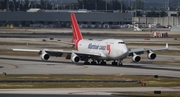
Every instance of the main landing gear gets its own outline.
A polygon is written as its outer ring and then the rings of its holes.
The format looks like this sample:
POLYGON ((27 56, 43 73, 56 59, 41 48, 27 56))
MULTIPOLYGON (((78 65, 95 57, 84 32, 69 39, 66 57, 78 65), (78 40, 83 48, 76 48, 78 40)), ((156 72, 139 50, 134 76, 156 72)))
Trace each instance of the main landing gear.
POLYGON ((102 65, 106 65, 106 63, 103 59, 100 63, 100 61, 95 62, 97 61, 92 61, 90 62, 86 61, 85 60, 84 65, 95 65, 99 64, 102 65))
POLYGON ((122 66, 123 65, 121 60, 118 61, 120 62, 116 62, 116 61, 115 59, 112 63, 113 66, 118 66, 116 65, 122 66))
POLYGON ((94 59, 91 63, 91 65, 96 65, 97 64, 95 60, 94 59))
POLYGON ((88 62, 88 60, 84 62, 84 65, 96 65, 97 64, 95 60, 94 60, 90 62, 88 62))
POLYGON ((103 59, 100 64, 102 65, 106 65, 106 63, 103 59))
POLYGON ((84 65, 90 65, 90 62, 86 61, 85 60, 84 65))
MULTIPOLYGON (((84 65, 98 65, 96 64, 102 65, 106 65, 107 63, 103 60, 92 60, 90 63, 88 60, 84 62, 84 65)), ((112 63, 113 66, 122 66, 123 65, 121 60, 118 60, 118 63, 115 59, 112 63)))

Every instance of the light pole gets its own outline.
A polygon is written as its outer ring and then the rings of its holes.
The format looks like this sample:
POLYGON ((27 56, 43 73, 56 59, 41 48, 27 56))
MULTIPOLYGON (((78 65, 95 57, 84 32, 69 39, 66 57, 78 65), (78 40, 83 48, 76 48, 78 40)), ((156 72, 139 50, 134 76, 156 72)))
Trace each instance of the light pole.
POLYGON ((57 13, 59 9, 58 10, 59 6, 57 3, 57 13))
POLYGON ((61 6, 60 4, 61 7, 61 11, 63 8, 63 1, 61 0, 61 6))
POLYGON ((83 0, 82 3, 82 9, 84 9, 84 2, 86 1, 83 0))
POLYGON ((95 9, 97 12, 97 2, 95 2, 95 9))
POLYGON ((135 17, 137 17, 137 0, 135 2, 135 17))
POLYGON ((106 14, 107 12, 107 0, 106 1, 106 14))
POLYGON ((20 11, 20 8, 21 0, 19 0, 18 11, 20 11))
POLYGON ((7 8, 6 6, 6 12, 10 11, 9 10, 9 0, 7 0, 6 4, 7 8))
POLYGON ((70 4, 70 11, 71 9, 71 2, 70 4))
MULTIPOLYGON (((169 0, 168 1, 168 14, 170 10, 170 4, 169 0)), ((168 26, 169 24, 169 14, 168 16, 168 26)))
POLYGON ((54 13, 54 0, 52 2, 52 9, 54 13))
POLYGON ((35 7, 36 9, 36 1, 34 2, 35 4, 34 3, 35 7))
POLYGON ((122 0, 121 1, 121 14, 123 12, 122 9, 123 3, 122 5, 122 0))
POLYGON ((15 13, 15 2, 13 0, 13 5, 14 11, 15 13))

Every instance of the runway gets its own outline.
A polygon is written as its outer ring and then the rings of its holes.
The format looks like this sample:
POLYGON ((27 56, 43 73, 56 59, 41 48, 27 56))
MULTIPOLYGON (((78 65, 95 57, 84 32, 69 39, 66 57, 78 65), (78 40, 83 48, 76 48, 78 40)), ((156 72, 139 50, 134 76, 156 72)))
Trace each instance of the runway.
MULTIPOLYGON (((125 65, 121 66, 101 65, 83 65, 83 62, 78 63, 80 64, 75 64, 73 63, 69 60, 67 60, 62 57, 50 57, 52 58, 48 61, 43 61, 37 56, 32 57, 22 56, 10 56, 0 55, 0 72, 5 72, 8 74, 79 74, 98 75, 156 75, 168 77, 179 77, 180 79, 180 66, 170 65, 159 65, 153 64, 153 62, 159 60, 157 61, 164 60, 175 61, 179 59, 179 57, 169 56, 164 56, 162 55, 158 56, 158 58, 154 60, 142 59, 144 60, 139 63, 132 63, 130 58, 124 60, 123 63, 125 65)), ((110 61, 109 64, 111 64, 110 61)))
MULTIPOLYGON (((117 96, 105 95, 85 95, 79 94, 81 95, 75 95, 61 94, 0 94, 1 97, 117 97, 117 96)), ((119 97, 126 97, 124 96, 118 96, 119 97)))
MULTIPOLYGON (((27 94, 30 95, 34 94, 35 95, 39 94, 40 96, 40 94, 49 95, 54 95, 52 94, 60 95, 64 94, 69 95, 96 95, 98 97, 97 95, 105 95, 103 96, 108 97, 108 95, 120 93, 127 93, 125 92, 132 93, 148 93, 146 92, 153 93, 154 91, 169 92, 178 92, 180 91, 180 87, 126 87, 122 88, 62 88, 54 89, 56 88, 52 89, 0 89, 0 95, 3 94, 25 94, 23 95, 27 94)), ((112 96, 110 97, 115 97, 113 96, 112 96)))

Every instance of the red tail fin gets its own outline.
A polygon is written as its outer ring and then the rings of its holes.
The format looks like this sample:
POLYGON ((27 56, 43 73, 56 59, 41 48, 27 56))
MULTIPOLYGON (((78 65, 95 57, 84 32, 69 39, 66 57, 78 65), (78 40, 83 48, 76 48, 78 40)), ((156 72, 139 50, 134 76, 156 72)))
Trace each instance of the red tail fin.
POLYGON ((78 25, 75 14, 73 13, 71 13, 71 17, 72 27, 73 37, 72 42, 76 44, 75 45, 80 41, 78 40, 82 40, 83 38, 78 25))

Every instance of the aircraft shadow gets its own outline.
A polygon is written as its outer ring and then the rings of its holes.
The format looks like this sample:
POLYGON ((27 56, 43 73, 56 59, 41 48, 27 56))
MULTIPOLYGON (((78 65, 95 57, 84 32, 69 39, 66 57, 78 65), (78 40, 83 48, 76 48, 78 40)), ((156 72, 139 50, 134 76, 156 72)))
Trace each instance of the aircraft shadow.
MULTIPOLYGON (((140 65, 138 65, 138 64, 142 64, 142 63, 134 63, 134 65, 128 65, 127 63, 126 65, 122 65, 122 66, 114 66, 115 65, 107 64, 107 65, 101 65, 101 64, 92 65, 92 66, 106 66, 106 67, 117 67, 117 68, 134 68, 134 69, 167 70, 167 71, 180 71, 180 67, 176 69, 175 68, 164 68, 160 66, 159 67, 150 67, 150 66, 146 67, 142 65, 140 66, 140 65), (136 65, 137 64, 137 65, 136 65)), ((153 63, 149 61, 148 62, 143 62, 143 64, 149 64, 150 65, 153 63)), ((89 66, 91 66, 90 64, 89 66)))
MULTIPOLYGON (((98 64, 94 65, 87 65, 90 66, 101 66, 105 67, 103 66, 108 67, 112 67, 123 68, 127 68, 142 69, 147 69, 156 70, 160 70, 175 71, 180 71, 180 68, 174 69, 176 68, 165 68, 161 67, 161 68, 156 67, 158 68, 154 67, 149 67, 151 66, 147 67, 146 67, 142 65, 140 66, 141 65, 136 65, 138 63, 135 63, 135 65, 126 65, 128 64, 120 66, 109 65, 111 64, 103 65, 98 64)), ((7 60, 18 61, 22 61, 33 62, 31 61, 35 62, 39 62, 54 63, 67 63, 72 64, 72 62, 71 61, 67 62, 69 61, 64 62, 66 61, 46 61, 40 60, 36 59, 38 60, 34 59, 28 59, 18 58, 14 58, 0 57, 0 59, 7 60)), ((84 64, 82 63, 79 63, 74 65, 78 66, 82 66, 84 64)), ((145 62, 148 64, 149 63, 151 65, 149 62, 145 62)), ((144 61, 143 64, 145 63, 144 61)), ((140 62, 139 64, 141 64, 140 62)))
POLYGON ((4 57, 0 57, 0 59, 6 60, 10 60, 14 61, 12 60, 17 61, 25 61, 32 62, 30 61, 36 62, 40 62, 53 63, 70 63, 72 62, 59 61, 46 61, 40 60, 36 59, 38 60, 34 59, 30 59, 16 58, 10 58, 4 57))

